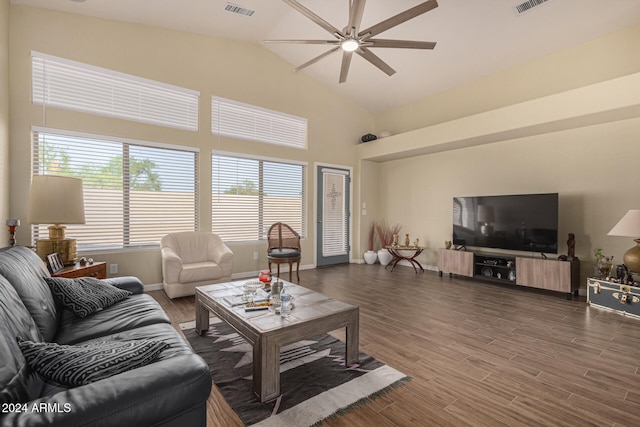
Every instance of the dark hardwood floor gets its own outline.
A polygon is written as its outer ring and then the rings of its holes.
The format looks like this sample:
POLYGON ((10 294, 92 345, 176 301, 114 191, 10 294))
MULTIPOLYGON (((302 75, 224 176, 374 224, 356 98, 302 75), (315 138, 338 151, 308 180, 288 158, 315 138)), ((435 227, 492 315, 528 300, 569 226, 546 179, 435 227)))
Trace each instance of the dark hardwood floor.
MULTIPOLYGON (((378 265, 353 265, 300 271, 300 284, 329 296, 360 307, 360 350, 411 376, 412 381, 369 404, 350 413, 324 423, 333 426, 555 426, 640 426, 640 320, 588 306, 583 298, 567 301, 565 295, 457 278, 440 277, 434 272, 415 274, 412 268, 399 267, 392 273, 378 265)), ((152 295, 161 303, 175 324, 195 319, 193 296, 170 301, 162 291, 152 291, 152 295)), ((242 426, 240 422, 214 387, 209 403, 208 426, 242 426)))

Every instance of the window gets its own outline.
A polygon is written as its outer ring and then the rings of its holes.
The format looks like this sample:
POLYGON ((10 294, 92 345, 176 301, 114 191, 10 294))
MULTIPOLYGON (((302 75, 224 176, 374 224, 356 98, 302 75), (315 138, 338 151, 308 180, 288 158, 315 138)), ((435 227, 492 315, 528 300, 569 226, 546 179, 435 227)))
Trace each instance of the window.
POLYGON ((241 139, 245 139, 300 148, 306 148, 307 126, 307 119, 230 100, 218 97, 212 97, 212 133, 241 139))
POLYGON ((305 232, 305 164, 263 159, 239 157, 217 153, 212 154, 212 231, 226 241, 255 241, 266 240, 267 231, 272 224, 279 221, 287 223, 304 238, 305 232))
MULTIPOLYGON (((157 246, 162 236, 175 231, 192 231, 197 229, 197 150, 187 147, 178 147, 162 144, 120 139, 39 128, 33 128, 33 174, 51 174, 83 178, 86 224, 80 225, 67 224, 67 235, 77 239, 79 251, 87 251, 157 246)), ((47 223, 33 227, 34 240, 48 235, 47 223)))
POLYGON ((32 102, 36 104, 129 120, 194 131, 198 131, 198 108, 199 92, 97 67, 32 51, 32 102))

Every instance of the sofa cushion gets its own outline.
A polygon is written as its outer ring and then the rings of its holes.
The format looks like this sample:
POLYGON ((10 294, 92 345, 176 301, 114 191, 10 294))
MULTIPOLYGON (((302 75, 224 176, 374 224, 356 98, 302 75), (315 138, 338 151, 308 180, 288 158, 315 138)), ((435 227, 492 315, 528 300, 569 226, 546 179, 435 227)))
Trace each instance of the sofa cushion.
POLYGON ((133 294, 139 294, 144 293, 144 286, 140 279, 136 277, 132 276, 124 276, 120 277, 116 277, 112 278, 102 279, 104 282, 121 289, 129 291, 133 294))
POLYGON ((55 335, 58 326, 59 316, 58 307, 49 288, 44 279, 50 275, 43 262, 31 249, 17 246, 0 251, 0 274, 4 276, 15 289, 41 333, 43 341, 51 341, 55 335))
MULTIPOLYGON (((174 359, 191 355, 198 359, 201 358, 194 354, 191 346, 187 343, 179 332, 169 323, 159 323, 121 331, 95 339, 85 341, 76 344, 90 344, 102 341, 125 341, 149 339, 163 342, 169 345, 158 357, 153 365, 174 359)), ((44 384, 43 392, 43 396, 53 395, 66 390, 66 387, 53 383, 49 382, 44 384)))
POLYGON ((123 300, 129 296, 131 292, 117 288, 98 279, 90 277, 72 278, 65 278, 49 277, 44 279, 50 287, 53 294, 67 308, 80 317, 86 317, 95 312, 111 306, 118 302, 123 300))
POLYGON ((74 386, 84 385, 146 365, 154 361, 163 350, 168 347, 167 343, 155 340, 113 341, 105 341, 76 346, 64 345, 49 343, 26 341, 18 338, 18 343, 22 352, 30 366, 46 379, 63 385, 74 386))
POLYGON ((161 306, 148 294, 133 295, 114 305, 85 318, 80 318, 66 308, 62 311, 58 333, 53 341, 62 344, 74 344, 93 339, 99 339, 106 336, 128 330, 135 329, 154 324, 170 324, 169 320, 161 306))
POLYGON ((43 385, 42 379, 30 369, 19 349, 15 336, 22 336, 34 341, 38 341, 42 338, 40 332, 33 319, 19 297, 16 291, 4 277, 0 275, 0 403, 24 402, 32 400, 40 395, 43 385))
POLYGON ((198 262, 196 263, 184 264, 179 276, 180 283, 186 283, 197 282, 205 280, 213 280, 222 277, 222 270, 220 266, 213 262, 198 262))
POLYGON ((58 392, 45 395, 34 402, 57 406, 63 409, 65 404, 74 409, 69 412, 59 411, 10 413, 4 418, 0 418, 0 425, 13 426, 45 427, 58 426, 136 426, 206 426, 206 418, 205 405, 212 386, 211 376, 207 364, 197 355, 191 353, 160 360, 168 350, 165 350, 157 361, 140 368, 80 387, 69 389, 57 388, 58 392), (200 415, 193 419, 184 419, 185 414, 191 414, 194 410, 200 415))

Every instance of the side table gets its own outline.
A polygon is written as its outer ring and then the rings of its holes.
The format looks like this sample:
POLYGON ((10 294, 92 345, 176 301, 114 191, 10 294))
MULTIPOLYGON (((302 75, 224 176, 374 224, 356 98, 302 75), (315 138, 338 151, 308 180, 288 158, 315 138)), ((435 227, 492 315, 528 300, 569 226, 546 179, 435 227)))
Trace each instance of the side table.
POLYGON ((106 262, 95 262, 92 264, 81 265, 77 262, 75 265, 66 267, 53 274, 52 277, 74 278, 83 277, 93 277, 99 279, 107 279, 107 273, 106 262))
POLYGON ((425 247, 412 246, 414 247, 406 246, 407 247, 399 246, 386 246, 385 248, 392 254, 393 258, 391 262, 384 267, 386 268, 391 265, 391 272, 400 261, 405 260, 409 262, 413 267, 415 272, 417 273, 417 266, 424 273, 424 269, 420 263, 415 258, 421 254, 425 247))

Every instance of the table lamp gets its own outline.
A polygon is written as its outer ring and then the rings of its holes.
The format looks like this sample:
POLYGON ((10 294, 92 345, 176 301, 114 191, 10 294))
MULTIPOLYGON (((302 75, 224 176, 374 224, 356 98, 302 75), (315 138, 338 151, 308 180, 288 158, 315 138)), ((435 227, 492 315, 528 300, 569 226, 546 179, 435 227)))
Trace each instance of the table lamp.
POLYGON ((629 210, 623 217, 611 230, 608 235, 612 236, 635 237, 636 246, 626 251, 623 257, 623 261, 627 268, 636 273, 640 273, 640 210, 629 210))
POLYGON ((49 239, 40 239, 36 241, 36 253, 45 261, 46 256, 57 251, 64 265, 73 264, 77 258, 77 243, 76 239, 65 238, 66 226, 61 224, 85 224, 83 188, 82 179, 51 175, 34 175, 32 181, 29 204, 29 224, 54 224, 48 227, 49 233, 49 239))

